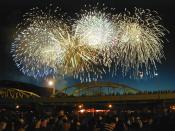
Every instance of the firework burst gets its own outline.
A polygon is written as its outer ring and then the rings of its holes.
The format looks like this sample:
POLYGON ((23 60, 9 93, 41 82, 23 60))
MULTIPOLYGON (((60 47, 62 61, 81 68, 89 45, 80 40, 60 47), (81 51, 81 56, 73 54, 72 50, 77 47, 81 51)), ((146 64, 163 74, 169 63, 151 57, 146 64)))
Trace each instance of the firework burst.
POLYGON ((104 49, 108 47, 109 47, 112 42, 116 32, 115 26, 114 26, 112 21, 111 20, 111 16, 113 16, 109 13, 104 12, 108 9, 104 8, 100 11, 98 11, 97 7, 95 7, 91 9, 93 10, 87 11, 89 10, 82 10, 82 14, 81 12, 80 15, 77 15, 78 18, 73 25, 73 30, 75 37, 77 37, 79 38, 81 43, 89 46, 96 49, 104 49))
MULTIPOLYGON (((18 26, 17 36, 14 43, 12 45, 11 51, 13 55, 13 58, 16 63, 17 67, 25 74, 29 76, 32 76, 36 78, 46 77, 50 75, 55 75, 58 71, 58 67, 56 66, 62 64, 63 59, 65 50, 62 47, 62 43, 58 40, 59 36, 56 34, 59 34, 59 30, 65 26, 61 20, 58 21, 57 19, 50 14, 48 14, 37 8, 34 8, 29 12, 24 15, 24 22, 23 22, 19 25, 18 26)), ((53 11, 57 13, 57 10, 53 11)))
POLYGON ((63 44, 64 42, 64 48, 66 49, 64 57, 63 63, 60 67, 60 72, 62 75, 73 76, 78 79, 78 78, 82 81, 90 81, 95 80, 99 77, 100 78, 102 74, 102 70, 101 70, 98 68, 96 68, 98 64, 98 57, 99 59, 98 51, 93 48, 81 43, 78 37, 74 37, 76 36, 70 34, 71 31, 67 30, 66 33, 62 33, 60 30, 60 40, 63 44), (96 77, 93 77, 94 76, 96 77))
POLYGON ((29 76, 33 76, 35 78, 42 78, 59 75, 65 76, 74 76, 74 78, 78 78, 82 81, 93 81, 103 77, 106 72, 106 66, 111 72, 111 67, 114 67, 111 73, 116 75, 117 70, 121 67, 123 74, 126 75, 130 73, 136 78, 139 74, 139 72, 143 72, 140 76, 154 74, 156 70, 156 62, 161 62, 161 60, 164 56, 163 47, 162 43, 164 42, 162 39, 167 31, 160 23, 161 18, 154 12, 149 11, 151 10, 135 9, 134 13, 127 11, 123 14, 118 14, 113 17, 110 13, 106 13, 106 8, 103 8, 100 12, 96 7, 89 11, 85 10, 77 16, 78 18, 71 27, 67 26, 68 24, 63 21, 64 15, 59 15, 59 10, 57 9, 53 11, 49 10, 43 11, 37 8, 32 9, 30 12, 24 15, 24 22, 18 25, 17 35, 15 41, 12 45, 11 51, 13 55, 13 58, 18 68, 25 74, 29 76))
POLYGON ((135 8, 135 12, 132 14, 131 12, 127 11, 123 14, 116 15, 113 20, 115 23, 118 29, 118 34, 115 40, 115 48, 113 53, 113 57, 118 57, 115 59, 116 60, 123 71, 124 76, 125 75, 129 72, 133 72, 131 73, 134 77, 136 76, 137 77, 139 72, 142 71, 148 76, 148 75, 152 76, 156 70, 156 62, 162 63, 161 62, 161 60, 164 56, 163 47, 162 43, 164 43, 162 39, 167 31, 160 23, 161 18, 160 18, 156 12, 148 10, 139 9, 135 8))
MULTIPOLYGON (((112 14, 108 12, 107 14, 108 10, 113 11, 115 9, 110 9, 106 8, 103 4, 103 6, 100 11, 98 8, 98 3, 97 6, 93 7, 89 6, 87 10, 86 9, 82 10, 80 14, 77 14, 77 20, 75 20, 73 25, 72 26, 72 35, 76 38, 78 38, 79 42, 84 49, 86 49, 85 52, 88 51, 92 52, 90 53, 84 53, 87 54, 92 54, 88 56, 89 61, 82 62, 87 64, 86 69, 82 68, 83 71, 79 71, 82 72, 79 74, 83 74, 81 78, 86 78, 86 76, 88 76, 88 80, 92 80, 90 78, 93 80, 102 79, 102 77, 106 72, 106 67, 110 68, 111 66, 112 61, 110 58, 109 54, 114 38, 117 34, 117 32, 116 27, 112 21, 112 14), (92 58, 94 60, 89 60, 92 58), (84 72, 86 73, 81 73, 84 72)), ((85 8, 87 7, 86 5, 85 8)))
POLYGON ((32 77, 37 78, 46 78, 52 76, 56 76, 60 75, 65 76, 74 76, 74 78, 78 78, 82 81, 87 81, 96 80, 102 73, 101 69, 95 68, 98 60, 98 52, 89 46, 81 43, 79 37, 72 35, 70 30, 68 26, 63 23, 62 17, 58 21, 58 18, 51 15, 52 14, 44 13, 41 9, 35 8, 30 12, 24 15, 24 22, 19 25, 18 28, 17 36, 14 43, 12 45, 11 51, 13 55, 13 58, 16 63, 17 67, 25 74, 32 77), (97 75, 96 77, 92 77, 91 74, 97 75))

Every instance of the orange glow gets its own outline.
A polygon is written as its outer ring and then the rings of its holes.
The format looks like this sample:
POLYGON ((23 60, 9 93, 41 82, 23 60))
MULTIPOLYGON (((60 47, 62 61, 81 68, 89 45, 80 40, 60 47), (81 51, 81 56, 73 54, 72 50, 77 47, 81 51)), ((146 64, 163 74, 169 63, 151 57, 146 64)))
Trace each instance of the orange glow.
POLYGON ((110 112, 110 110, 96 110, 96 112, 110 112))
POLYGON ((78 112, 83 113, 87 110, 83 109, 82 109, 78 112))
POLYGON ((103 112, 101 113, 110 112, 110 110, 97 110, 93 108, 91 109, 81 109, 77 112, 84 113, 92 113, 97 112, 95 113, 100 113, 103 112))
POLYGON ((175 105, 171 105, 170 108, 170 109, 175 110, 175 105))
POLYGON ((80 110, 83 106, 83 104, 80 104, 78 107, 80 110))

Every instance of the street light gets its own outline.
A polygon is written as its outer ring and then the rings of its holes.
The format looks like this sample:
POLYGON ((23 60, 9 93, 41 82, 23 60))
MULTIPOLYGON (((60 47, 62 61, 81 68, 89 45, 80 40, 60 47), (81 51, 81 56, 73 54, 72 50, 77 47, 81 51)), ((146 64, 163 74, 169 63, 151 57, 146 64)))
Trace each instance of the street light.
POLYGON ((52 79, 48 79, 46 82, 47 86, 53 89, 52 91, 52 95, 56 94, 55 93, 55 81, 52 79))
POLYGON ((18 105, 16 105, 16 109, 19 109, 20 106, 18 105))
POLYGON ((48 86, 50 86, 50 87, 54 85, 54 84, 53 80, 49 80, 48 82, 48 86))

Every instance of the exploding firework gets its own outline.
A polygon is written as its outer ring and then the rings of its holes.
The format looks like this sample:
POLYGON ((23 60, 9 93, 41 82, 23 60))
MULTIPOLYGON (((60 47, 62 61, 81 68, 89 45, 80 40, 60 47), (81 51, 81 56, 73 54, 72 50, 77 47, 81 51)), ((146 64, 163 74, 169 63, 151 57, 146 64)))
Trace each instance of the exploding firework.
POLYGON ((99 77, 102 71, 94 66, 97 64, 98 52, 89 46, 80 43, 79 37, 72 35, 70 30, 68 26, 64 24, 62 20, 45 13, 37 8, 36 8, 31 11, 25 15, 24 21, 18 28, 17 36, 14 43, 12 45, 11 51, 13 54, 13 58, 16 63, 17 67, 25 74, 29 76, 33 76, 35 78, 43 78, 60 75, 65 76, 74 76, 74 78, 78 78, 82 81, 88 81, 95 80, 99 77), (92 77, 91 74, 97 75, 94 77, 92 77))
MULTIPOLYGON (((77 14, 77 18, 78 18, 74 23, 72 27, 72 35, 79 40, 79 43, 81 43, 81 46, 86 48, 85 52, 89 50, 92 53, 85 53, 88 54, 92 54, 88 56, 88 61, 85 61, 86 65, 86 69, 82 68, 83 71, 79 71, 82 73, 79 73, 84 75, 80 78, 85 78, 86 81, 91 79, 94 80, 101 79, 104 75, 106 72, 106 67, 110 68, 111 66, 112 61, 109 54, 115 35, 116 37, 117 32, 116 27, 112 21, 112 15, 111 13, 107 13, 108 8, 107 8, 103 5, 104 7, 99 10, 98 7, 98 3, 96 7, 91 7, 86 10, 87 9, 81 10, 81 14, 77 14), (87 80, 86 76, 88 76, 87 80), (86 72, 84 73, 83 73, 82 72, 86 72)), ((110 9, 108 10, 112 10, 114 9, 110 9)))
POLYGON ((162 43, 164 43, 162 39, 167 31, 160 23, 161 18, 160 18, 156 12, 148 10, 139 9, 135 8, 135 12, 132 14, 131 12, 127 11, 123 14, 116 15, 113 20, 115 23, 118 29, 118 34, 115 40, 115 49, 113 53, 113 57, 118 57, 114 60, 118 62, 123 71, 124 76, 125 75, 129 72, 135 77, 136 76, 137 78, 139 71, 144 71, 147 76, 152 74, 155 72, 156 68, 156 62, 162 63, 161 62, 161 60, 164 56, 163 47, 162 43))
POLYGON ((156 69, 156 62, 160 63, 162 58, 164 57, 163 48, 163 38, 167 30, 160 24, 160 17, 154 12, 149 11, 151 10, 136 9, 133 15, 129 12, 113 16, 109 13, 105 13, 105 8, 99 12, 96 7, 89 11, 86 10, 78 16, 78 20, 75 21, 71 28, 64 23, 63 16, 55 16, 52 14, 59 14, 57 10, 44 12, 36 8, 25 14, 24 21, 18 27, 17 36, 14 43, 12 45, 11 51, 13 55, 13 58, 17 66, 24 74, 38 78, 60 75, 65 76, 74 76, 74 78, 78 78, 82 81, 93 81, 103 77, 107 66, 109 70, 113 66, 112 74, 116 74, 117 70, 121 67, 124 75, 131 72, 134 77, 139 75, 139 72, 144 72, 139 76, 143 77, 143 74, 149 75, 153 69, 153 75, 156 69))
POLYGON ((98 60, 99 56, 98 55, 98 51, 93 48, 81 43, 78 37, 74 37, 76 36, 70 34, 71 31, 67 30, 66 33, 62 33, 60 32, 61 35, 60 40, 63 44, 64 42, 64 48, 66 49, 64 57, 63 63, 60 67, 60 72, 62 75, 73 76, 75 77, 73 78, 78 78, 82 81, 91 81, 101 77, 102 73, 102 70, 98 68, 97 69, 98 64, 98 60))
MULTIPOLYGON (((29 76, 33 76, 35 78, 47 77, 48 76, 57 74, 58 70, 58 65, 62 64, 65 50, 62 48, 63 42, 62 44, 59 40, 59 32, 64 25, 62 21, 60 19, 59 21, 54 17, 50 14, 48 14, 37 8, 35 8, 30 11, 30 12, 25 14, 24 17, 24 22, 21 23, 18 27, 17 38, 16 36, 15 41, 12 45, 11 51, 13 55, 13 58, 16 63, 17 67, 25 74, 29 76)), ((56 9, 55 12, 57 12, 56 9)))
POLYGON ((106 8, 104 8, 100 11, 98 11, 97 7, 94 7, 93 9, 89 11, 87 10, 82 10, 82 12, 80 15, 76 15, 78 16, 78 20, 73 24, 73 31, 75 36, 79 38, 81 43, 87 45, 96 49, 104 49, 108 47, 109 47, 112 42, 116 32, 115 26, 114 26, 112 21, 111 20, 111 16, 113 16, 109 13, 105 13, 106 8))

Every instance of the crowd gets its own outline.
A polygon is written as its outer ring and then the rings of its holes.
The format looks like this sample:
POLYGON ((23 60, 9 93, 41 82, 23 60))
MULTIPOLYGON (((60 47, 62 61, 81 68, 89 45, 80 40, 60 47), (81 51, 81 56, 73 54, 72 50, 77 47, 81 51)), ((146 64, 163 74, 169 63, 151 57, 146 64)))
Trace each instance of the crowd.
POLYGON ((0 131, 175 131, 175 111, 168 109, 161 110, 156 109, 148 110, 137 110, 133 111, 125 110, 116 110, 114 109, 109 112, 101 113, 83 113, 76 111, 70 111, 69 113, 63 110, 56 110, 48 111, 40 110, 17 110, 8 109, 0 108, 0 131))

